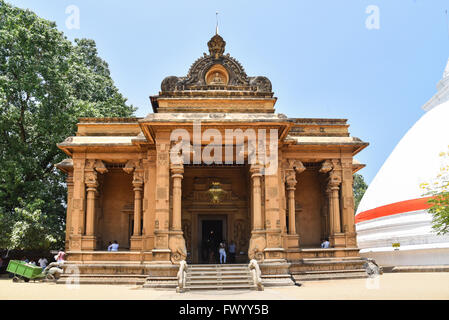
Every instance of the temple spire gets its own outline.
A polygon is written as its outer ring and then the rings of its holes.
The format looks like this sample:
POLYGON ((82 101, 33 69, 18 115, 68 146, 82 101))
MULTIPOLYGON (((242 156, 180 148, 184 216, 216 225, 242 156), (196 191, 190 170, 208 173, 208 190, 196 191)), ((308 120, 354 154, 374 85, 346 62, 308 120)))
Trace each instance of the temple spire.
POLYGON ((214 34, 218 35, 219 33, 219 23, 218 16, 219 12, 217 10, 216 15, 216 33, 214 34))

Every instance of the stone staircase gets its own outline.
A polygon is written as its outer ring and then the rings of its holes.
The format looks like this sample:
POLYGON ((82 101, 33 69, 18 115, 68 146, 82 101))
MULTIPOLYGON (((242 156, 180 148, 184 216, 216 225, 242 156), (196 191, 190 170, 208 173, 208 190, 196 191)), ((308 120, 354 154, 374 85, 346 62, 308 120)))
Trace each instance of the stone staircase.
POLYGON ((186 284, 185 291, 202 290, 257 290, 257 286, 255 285, 251 274, 247 264, 234 264, 214 265, 208 264, 210 265, 189 265, 187 270, 186 279, 186 284))
POLYGON ((290 270, 295 282, 321 280, 346 279, 367 278, 368 275, 364 266, 366 262, 365 260, 355 257, 325 258, 304 258, 292 264, 290 270))

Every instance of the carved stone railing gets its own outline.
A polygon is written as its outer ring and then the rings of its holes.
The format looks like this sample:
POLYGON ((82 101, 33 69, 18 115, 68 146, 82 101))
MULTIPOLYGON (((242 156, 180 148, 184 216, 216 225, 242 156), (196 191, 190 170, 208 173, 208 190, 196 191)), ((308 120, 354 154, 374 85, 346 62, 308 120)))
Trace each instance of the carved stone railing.
POLYGON ((186 276, 187 268, 188 268, 187 264, 185 260, 181 260, 180 263, 179 270, 177 274, 177 277, 178 285, 176 289, 177 294, 178 293, 182 293, 185 292, 186 276))
POLYGON ((262 286, 261 271, 258 263, 256 259, 252 259, 249 264, 248 266, 252 275, 254 283, 257 287, 258 291, 263 291, 264 289, 263 284, 262 286))

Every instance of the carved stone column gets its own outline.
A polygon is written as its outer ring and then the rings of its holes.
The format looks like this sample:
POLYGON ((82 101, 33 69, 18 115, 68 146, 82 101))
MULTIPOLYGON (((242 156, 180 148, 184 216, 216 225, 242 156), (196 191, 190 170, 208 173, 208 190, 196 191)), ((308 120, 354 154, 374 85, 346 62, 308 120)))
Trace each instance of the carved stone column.
POLYGON ((259 261, 263 261, 264 257, 264 250, 266 247, 265 230, 263 230, 262 208, 261 181, 262 174, 261 171, 262 167, 258 164, 251 164, 250 169, 251 184, 252 204, 252 210, 253 228, 250 241, 248 252, 249 259, 255 259, 259 261))
POLYGON ((154 263, 166 262, 170 262, 171 256, 171 251, 169 248, 169 222, 170 198, 169 194, 170 180, 170 165, 169 161, 170 139, 170 131, 156 131, 156 166, 155 175, 156 179, 155 202, 155 217, 154 225, 155 247, 152 251, 154 263))
POLYGON ((341 178, 333 169, 329 174, 327 189, 326 190, 328 198, 329 207, 330 229, 330 239, 329 239, 331 246, 338 247, 345 247, 345 242, 344 233, 341 232, 340 210, 339 195, 339 191, 341 182, 341 178))
POLYGON ((261 192, 262 194, 261 185, 261 167, 257 165, 251 165, 250 174, 251 172, 252 188, 253 210, 253 220, 254 230, 259 230, 263 229, 262 216, 262 199, 261 192))
POLYGON ((171 166, 171 170, 173 197, 173 217, 172 230, 179 231, 182 229, 181 224, 181 209, 182 187, 182 181, 183 177, 184 169, 182 164, 176 164, 171 166))
POLYGON ((130 240, 130 246, 132 251, 137 251, 142 249, 142 235, 141 233, 142 227, 141 223, 142 219, 142 195, 144 183, 144 171, 140 160, 129 160, 123 169, 126 173, 130 174, 133 173, 133 178, 132 183, 134 194, 134 221, 133 234, 130 240))
POLYGON ((85 236, 94 236, 95 226, 95 202, 97 189, 98 185, 98 181, 97 172, 92 171, 87 173, 86 172, 85 180, 87 196, 86 211, 86 229, 85 236))
POLYGON ((133 184, 134 196, 134 225, 133 236, 141 236, 141 232, 142 226, 141 227, 142 213, 142 199, 143 181, 141 176, 136 172, 134 174, 133 184))
POLYGON ((104 164, 101 160, 96 160, 90 159, 86 161, 85 171, 86 201, 86 209, 85 230, 85 234, 82 238, 82 249, 89 250, 95 250, 97 246, 97 237, 95 232, 96 210, 97 189, 99 185, 98 180, 97 172, 103 174, 108 171, 104 164))
POLYGON ((73 209, 74 182, 73 171, 69 171, 66 179, 67 191, 68 189, 67 206, 66 237, 65 236, 66 241, 65 246, 65 250, 68 251, 70 247, 70 239, 73 234, 74 230, 72 223, 73 209))
POLYGON ((352 154, 351 157, 343 158, 341 159, 342 171, 341 197, 342 209, 342 230, 345 234, 346 242, 346 247, 357 247, 355 227, 354 205, 353 184, 353 172, 352 163, 353 165, 352 154))
POLYGON ((296 177, 297 174, 300 174, 306 170, 306 169, 300 160, 287 160, 285 164, 284 169, 285 182, 287 191, 288 215, 288 248, 299 248, 299 241, 300 237, 297 233, 296 226, 296 205, 295 194, 297 182, 296 177))
POLYGON ((184 168, 182 161, 178 163, 171 163, 170 170, 171 170, 172 184, 172 228, 170 232, 169 245, 171 253, 171 258, 172 263, 180 263, 181 260, 185 260, 187 256, 187 252, 185 240, 183 236, 182 225, 181 213, 182 207, 182 183, 184 168))

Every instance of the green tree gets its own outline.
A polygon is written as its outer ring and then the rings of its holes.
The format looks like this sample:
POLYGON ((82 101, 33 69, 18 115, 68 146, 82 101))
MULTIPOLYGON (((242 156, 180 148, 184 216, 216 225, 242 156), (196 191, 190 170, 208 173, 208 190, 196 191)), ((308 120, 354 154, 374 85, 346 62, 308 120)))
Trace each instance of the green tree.
POLYGON ((427 201, 431 206, 427 211, 433 215, 432 224, 432 228, 440 235, 449 233, 449 151, 440 153, 440 157, 442 158, 442 164, 440 168, 440 172, 433 181, 423 183, 419 186, 426 191, 425 192, 424 196, 432 197, 427 201))
POLYGON ((356 173, 356 174, 353 175, 353 185, 354 201, 354 205, 355 211, 356 213, 359 204, 368 187, 368 185, 366 184, 362 175, 356 173))
POLYGON ((54 238, 54 243, 59 246, 63 243, 64 235, 66 188, 64 182, 64 175, 53 166, 66 156, 55 145, 76 132, 76 125, 78 117, 128 117, 133 115, 135 108, 126 104, 126 100, 115 86, 110 74, 107 63, 98 56, 94 40, 80 39, 72 43, 56 28, 56 24, 41 18, 31 11, 18 8, 0 0, 0 209, 0 227, 4 236, 0 236, 0 247, 11 246, 13 237, 22 229, 22 234, 31 234, 19 221, 33 221, 37 212, 42 213, 39 222, 46 225, 45 233, 54 238))

